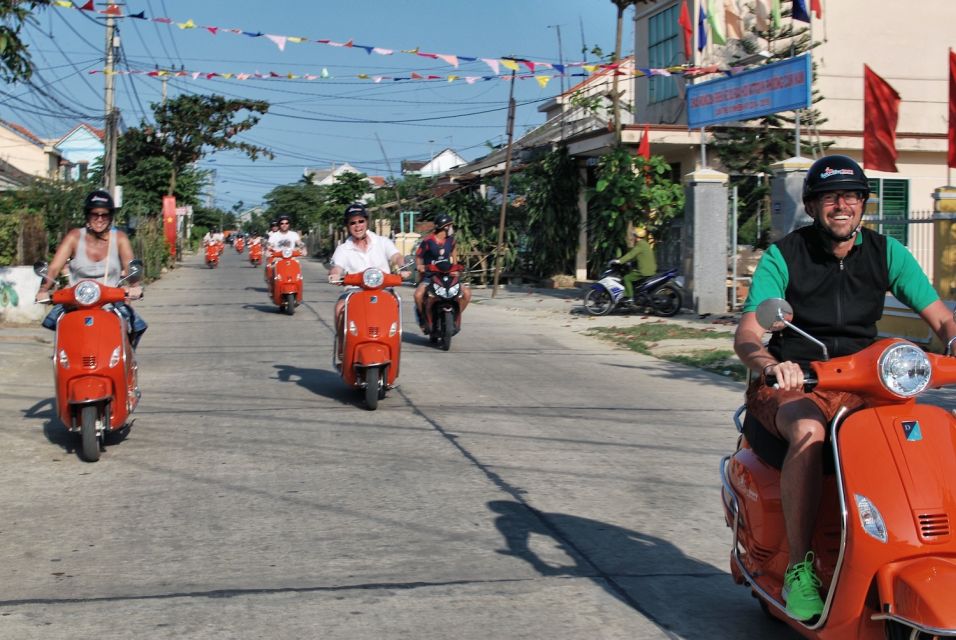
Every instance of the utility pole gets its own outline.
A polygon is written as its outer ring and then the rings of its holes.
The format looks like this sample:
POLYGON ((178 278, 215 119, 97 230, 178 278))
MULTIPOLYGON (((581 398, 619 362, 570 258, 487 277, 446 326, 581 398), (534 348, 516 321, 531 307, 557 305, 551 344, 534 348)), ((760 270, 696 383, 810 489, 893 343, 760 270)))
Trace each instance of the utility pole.
POLYGON ((510 82, 507 127, 507 144, 504 179, 501 210, 499 220, 498 238, 496 254, 496 264, 493 282, 492 299, 496 296, 503 259, 503 251, 506 216, 506 211, 508 199, 511 166, 513 134, 516 104, 513 95, 515 76, 516 71, 512 70, 510 82))
MULTIPOLYGON (((112 13, 108 11, 106 25, 105 80, 105 137, 104 141, 105 153, 105 169, 104 174, 106 190, 115 197, 116 177, 116 124, 117 116, 114 104, 115 99, 114 78, 114 53, 115 19, 112 13)), ((114 6, 113 0, 108 0, 108 9, 114 6)))
MULTIPOLYGON (((383 145, 376 131, 375 136, 384 158, 389 173, 395 181, 393 184, 394 188, 394 193, 396 200, 396 205, 400 220, 400 228, 403 233, 404 231, 404 218, 402 209, 400 192, 397 184, 397 180, 394 176, 390 162, 383 145)), ((410 227, 409 231, 414 231, 410 227)))

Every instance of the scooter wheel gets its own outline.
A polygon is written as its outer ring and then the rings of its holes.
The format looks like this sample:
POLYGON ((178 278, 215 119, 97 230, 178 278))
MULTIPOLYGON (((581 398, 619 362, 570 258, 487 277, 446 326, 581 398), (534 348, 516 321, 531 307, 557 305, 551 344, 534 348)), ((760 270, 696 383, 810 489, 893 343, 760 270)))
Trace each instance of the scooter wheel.
POLYGON ((96 406, 86 406, 82 408, 80 416, 81 428, 81 450, 83 459, 89 462, 95 462, 99 460, 100 454, 100 445, 96 430, 96 423, 98 416, 98 411, 96 406))
POLYGON ((367 407, 370 411, 377 410, 380 392, 379 383, 380 369, 372 367, 366 370, 365 379, 366 383, 365 392, 365 399, 367 407))
POLYGON ((584 299, 584 307, 589 314, 597 316, 602 316, 608 314, 612 309, 614 305, 610 295, 607 289, 599 288, 589 290, 584 299))

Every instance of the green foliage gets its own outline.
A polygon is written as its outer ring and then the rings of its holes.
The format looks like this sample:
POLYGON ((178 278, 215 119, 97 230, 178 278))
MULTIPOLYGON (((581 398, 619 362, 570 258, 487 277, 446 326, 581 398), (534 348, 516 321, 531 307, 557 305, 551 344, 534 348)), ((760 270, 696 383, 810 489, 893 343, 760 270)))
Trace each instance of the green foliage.
POLYGON ((45 7, 50 4, 50 0, 0 0, 0 79, 9 84, 29 80, 33 71, 28 46, 20 39, 20 32, 24 22, 35 22, 32 12, 39 7, 45 7))
POLYGON ((684 194, 681 185, 671 180, 671 167, 659 156, 653 156, 648 160, 632 154, 621 145, 601 158, 596 173, 596 184, 589 194, 588 234, 591 251, 589 255, 589 271, 598 272, 607 261, 620 257, 627 250, 628 224, 645 226, 655 238, 659 238, 672 219, 683 212, 684 194))
POLYGON ((54 251, 59 242, 69 229, 83 224, 82 207, 85 196, 94 188, 87 182, 56 182, 45 180, 36 180, 27 187, 0 195, 0 210, 17 212, 19 218, 33 213, 43 217, 47 233, 50 254, 54 251))
POLYGON ((327 187, 318 186, 307 180, 303 179, 296 183, 278 186, 271 190, 264 198, 267 208, 264 214, 263 230, 268 228, 268 221, 282 214, 290 215, 292 229, 311 229, 321 223, 334 222, 337 226, 341 221, 341 215, 333 218, 334 208, 328 201, 327 187))
POLYGON ((0 266, 10 266, 15 264, 17 257, 17 240, 19 236, 20 222, 20 212, 11 212, 9 213, 0 213, 0 266))
POLYGON ((337 176, 334 182, 327 187, 326 202, 341 214, 348 205, 361 199, 371 189, 366 174, 362 173, 343 172, 337 176))
POLYGON ((528 247, 531 261, 529 266, 534 274, 541 277, 573 273, 579 234, 578 196, 580 188, 579 172, 575 162, 564 147, 549 153, 526 170, 522 176, 527 185, 525 192, 528 212, 528 228, 536 230, 529 237, 528 247))
POLYGON ((143 260, 146 280, 150 281, 159 278, 163 268, 169 265, 170 261, 169 247, 163 231, 162 218, 150 218, 138 227, 135 236, 132 240, 133 251, 135 256, 143 260))

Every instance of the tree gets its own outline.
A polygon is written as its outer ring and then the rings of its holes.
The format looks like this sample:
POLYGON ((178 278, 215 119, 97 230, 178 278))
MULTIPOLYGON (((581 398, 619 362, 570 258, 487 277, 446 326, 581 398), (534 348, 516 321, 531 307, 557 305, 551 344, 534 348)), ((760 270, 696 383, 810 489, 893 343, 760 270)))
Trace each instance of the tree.
POLYGON ((532 164, 522 173, 520 182, 525 182, 529 227, 537 231, 529 236, 530 267, 539 277, 548 277, 558 274, 573 273, 579 238, 579 227, 578 194, 581 187, 578 168, 574 159, 569 156, 564 146, 547 154, 539 161, 532 164))
POLYGON ((252 128, 269 109, 269 102, 243 99, 230 100, 218 95, 182 95, 163 104, 153 104, 156 123, 155 131, 144 127, 144 133, 150 142, 161 150, 160 154, 171 162, 171 172, 167 193, 171 195, 175 193, 177 177, 186 167, 204 157, 209 150, 235 150, 243 152, 253 160, 261 156, 273 158, 268 149, 237 140, 236 136, 252 128), (236 120, 243 111, 252 114, 240 120, 236 120))
POLYGON ((0 79, 9 84, 21 81, 29 80, 33 72, 28 46, 20 38, 20 31, 24 23, 34 19, 31 12, 38 7, 44 7, 50 5, 50 0, 0 0, 0 79))
POLYGON ((267 208, 265 214, 270 220, 281 214, 289 215, 291 220, 291 227, 299 229, 310 228, 324 221, 322 216, 326 211, 326 193, 327 187, 321 187, 313 183, 307 178, 303 178, 296 183, 278 186, 271 190, 264 198, 267 208))

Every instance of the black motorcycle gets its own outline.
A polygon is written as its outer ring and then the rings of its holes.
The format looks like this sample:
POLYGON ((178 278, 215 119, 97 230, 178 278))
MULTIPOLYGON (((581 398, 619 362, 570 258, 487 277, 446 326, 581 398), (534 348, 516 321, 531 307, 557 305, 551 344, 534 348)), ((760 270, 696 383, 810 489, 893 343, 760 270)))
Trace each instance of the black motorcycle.
POLYGON ((429 279, 424 304, 425 313, 424 329, 432 344, 439 344, 443 350, 449 351, 453 337, 460 331, 461 313, 460 306, 461 286, 459 273, 465 269, 459 264, 452 265, 447 260, 426 266, 426 275, 429 279))
POLYGON ((623 263, 611 261, 596 283, 592 285, 584 298, 584 306, 588 313, 598 316, 608 314, 616 308, 641 312, 648 312, 665 317, 675 316, 680 310, 684 299, 682 278, 674 268, 634 283, 634 304, 627 303, 624 298, 625 288, 621 278, 633 269, 632 263, 623 263))

